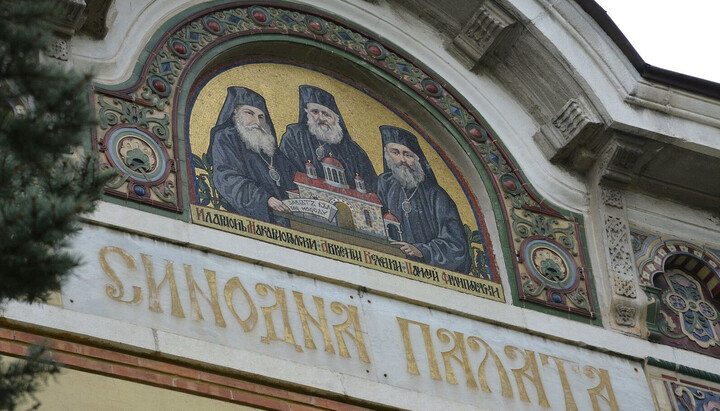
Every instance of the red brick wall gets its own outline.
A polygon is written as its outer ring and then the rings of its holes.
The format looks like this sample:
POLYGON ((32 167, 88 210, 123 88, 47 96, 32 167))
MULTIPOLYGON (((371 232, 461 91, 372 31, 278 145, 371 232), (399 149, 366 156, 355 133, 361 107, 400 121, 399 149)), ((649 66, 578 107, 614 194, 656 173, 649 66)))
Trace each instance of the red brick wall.
POLYGON ((298 411, 303 410, 366 410, 367 408, 346 403, 339 399, 332 399, 276 387, 265 383, 252 382, 248 379, 232 375, 232 369, 226 373, 218 373, 196 366, 190 367, 157 359, 153 359, 53 337, 47 337, 34 333, 0 327, 0 355, 19 357, 25 355, 29 345, 45 342, 52 350, 53 357, 68 368, 141 383, 244 405, 276 410, 298 411))

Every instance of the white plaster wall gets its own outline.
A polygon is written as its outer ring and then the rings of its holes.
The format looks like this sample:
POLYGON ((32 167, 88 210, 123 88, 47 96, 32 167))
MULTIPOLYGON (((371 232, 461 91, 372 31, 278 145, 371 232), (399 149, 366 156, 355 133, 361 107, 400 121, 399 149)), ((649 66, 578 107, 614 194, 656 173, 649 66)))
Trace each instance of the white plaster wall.
MULTIPOLYGON (((640 360, 649 356, 715 373, 720 367, 720 360, 695 353, 653 343, 601 327, 585 324, 502 303, 496 302, 428 284, 334 260, 311 256, 303 252, 159 216, 104 202, 90 219, 96 223, 139 234, 152 238, 235 258, 352 288, 365 287, 375 294, 459 315, 463 317, 502 326, 570 344, 640 360)), ((15 311, 9 310, 9 317, 31 322, 39 320, 34 315, 30 318, 23 314, 22 307, 15 311)), ((126 338, 120 335, 108 340, 124 342, 126 338)), ((52 325, 46 319, 37 324, 52 325)), ((68 332, 79 326, 73 325, 68 332)), ((62 327, 70 325, 62 322, 62 327)))
MULTIPOLYGON (((465 388, 461 365, 452 363, 460 385, 447 384, 441 356, 437 354, 443 380, 430 380, 419 329, 411 329, 414 350, 421 372, 418 378, 407 373, 405 356, 395 317, 400 317, 430 325, 433 332, 440 327, 485 339, 502 357, 502 346, 511 345, 609 371, 613 387, 622 410, 645 410, 650 406, 649 391, 640 367, 643 359, 649 356, 710 372, 718 372, 720 360, 657 344, 596 327, 474 297, 331 260, 311 261, 303 253, 180 222, 153 217, 144 213, 117 207, 108 211, 126 220, 122 229, 139 230, 144 224, 151 237, 139 236, 100 227, 86 226, 74 245, 84 256, 85 264, 63 290, 62 307, 39 304, 8 303, 2 315, 11 323, 27 324, 53 331, 67 332, 139 353, 160 353, 170 357, 222 367, 357 398, 363 398, 406 409, 476 409, 478 398, 489 409, 539 409, 532 404, 517 403, 517 387, 515 400, 507 402, 498 395, 489 395, 465 388), (323 353, 320 335, 314 334, 319 349, 298 353, 287 343, 276 341, 266 346, 258 340, 265 332, 263 318, 253 332, 242 332, 223 306, 227 328, 216 327, 208 304, 199 298, 205 320, 194 319, 189 308, 183 263, 191 264, 195 279, 207 296, 207 285, 202 277, 203 267, 217 272, 220 304, 224 305, 222 287, 230 276, 238 276, 254 297, 257 308, 274 303, 258 298, 252 288, 258 281, 285 288, 296 343, 303 344, 290 291, 301 291, 312 316, 316 315, 309 296, 313 295, 325 298, 326 313, 331 300, 358 306, 371 364, 361 363, 351 342, 351 361, 323 353), (171 317, 167 285, 159 296, 164 313, 149 312, 140 252, 153 257, 156 281, 163 279, 165 259, 172 261, 186 318, 171 317), (134 257, 138 269, 130 269, 115 255, 108 261, 125 286, 124 300, 129 300, 131 284, 143 287, 143 299, 136 305, 111 300, 106 294, 106 286, 112 283, 99 265, 98 250, 107 245, 121 247, 134 257), (279 263, 293 262, 298 270, 276 269, 256 265, 271 256, 279 263), (194 240, 197 246, 162 241, 163 233, 194 240), (357 292, 358 285, 367 285, 371 292, 357 292)), ((539 365, 550 403, 562 409, 562 392, 548 365, 539 365)), ((579 405, 588 400, 580 395, 594 385, 570 379, 579 405)), ((282 322, 275 311, 275 328, 282 339, 282 322)), ((481 359, 477 353, 469 352, 474 368, 481 359)), ((343 320, 329 313, 328 321, 331 325, 343 320)), ((435 343, 437 350, 448 350, 452 345, 435 343)), ((505 366, 518 367, 522 363, 512 362, 505 366)))
MULTIPOLYGON (((650 393, 639 361, 610 353, 596 352, 595 347, 570 341, 560 342, 529 333, 523 328, 500 326, 477 320, 478 308, 467 305, 443 304, 463 311, 451 313, 423 304, 410 304, 394 296, 379 295, 376 291, 358 292, 353 284, 362 280, 327 265, 318 270, 332 272, 344 284, 332 284, 301 273, 275 269, 145 237, 96 226, 86 226, 73 245, 86 263, 62 289, 62 307, 10 303, 4 314, 8 320, 31 323, 54 330, 73 333, 109 344, 122 344, 131 351, 160 353, 166 356, 220 367, 407 409, 474 409, 479 402, 487 409, 538 410, 538 401, 534 385, 526 381, 530 395, 530 402, 521 402, 514 378, 509 374, 514 397, 507 399, 499 394, 499 381, 492 365, 484 374, 495 393, 485 393, 467 386, 462 366, 450 363, 459 384, 449 383, 440 352, 452 349, 455 344, 438 338, 435 331, 442 328, 481 338, 498 354, 507 369, 521 368, 525 361, 506 354, 508 345, 532 351, 549 403, 553 409, 561 409, 566 400, 553 361, 542 363, 540 354, 561 358, 567 362, 567 382, 574 392, 579 409, 591 409, 588 390, 598 385, 598 380, 587 373, 585 366, 607 370, 620 410, 651 410, 650 393), (335 353, 327 353, 317 328, 310 326, 317 349, 310 349, 305 345, 297 309, 292 293, 299 291, 311 316, 318 318, 311 296, 323 297, 327 322, 331 328, 345 321, 347 314, 329 309, 334 301, 356 308, 368 359, 361 362, 356 343, 345 335, 349 356, 339 356, 338 336, 330 337, 335 353), (230 313, 223 296, 223 287, 230 278, 239 278, 252 297, 252 304, 260 311, 258 323, 252 329, 243 330, 230 313), (158 294, 163 312, 151 311, 145 277, 148 271, 141 253, 151 258, 155 279, 159 282, 165 276, 166 261, 172 261, 183 317, 172 316, 167 285, 158 294), (283 288, 287 303, 288 323, 298 348, 281 340, 262 341, 270 329, 276 330, 280 340, 285 337, 280 311, 272 310, 274 326, 268 326, 262 308, 276 304, 274 295, 262 296, 254 288, 259 283, 283 288), (208 283, 202 276, 205 269, 215 272, 219 297, 218 310, 223 313, 224 325, 218 326, 208 304, 199 296, 200 318, 190 310, 188 287, 184 274, 189 270, 205 296, 209 296, 208 283), (423 338, 417 325, 408 329, 408 340, 404 340, 396 317, 428 324, 442 378, 431 379, 423 338), (409 373, 404 341, 409 341, 418 363, 419 374, 409 373), (107 246, 118 247, 134 262, 134 268, 116 252, 105 254, 106 268, 101 267, 102 252, 107 246), (124 295, 117 295, 118 286, 109 276, 110 270, 124 285, 124 295), (129 304, 135 286, 141 291, 141 299, 129 304)), ((486 349, 468 350, 470 373, 474 377, 486 349)), ((247 300, 237 292, 233 304, 241 319, 248 316, 247 300)), ((579 338, 573 332, 595 330, 589 337, 607 343, 596 333, 600 328, 574 325, 566 337, 579 338)), ((516 318, 532 328, 535 319, 514 308, 516 318)))
POLYGON ((574 1, 554 0, 523 1, 517 0, 511 2, 528 16, 536 26, 559 50, 575 71, 585 79, 610 115, 612 127, 630 131, 639 131, 643 134, 660 139, 670 138, 673 143, 696 151, 717 153, 720 146, 720 132, 717 121, 719 114, 717 101, 662 86, 653 85, 642 79, 631 64, 591 17, 585 14, 574 1), (638 94, 649 98, 632 98, 638 94))
POLYGON ((631 224, 655 232, 672 236, 701 245, 706 244, 720 245, 720 215, 706 210, 693 209, 674 202, 659 199, 636 193, 627 193, 625 199, 628 211, 628 218, 631 224))

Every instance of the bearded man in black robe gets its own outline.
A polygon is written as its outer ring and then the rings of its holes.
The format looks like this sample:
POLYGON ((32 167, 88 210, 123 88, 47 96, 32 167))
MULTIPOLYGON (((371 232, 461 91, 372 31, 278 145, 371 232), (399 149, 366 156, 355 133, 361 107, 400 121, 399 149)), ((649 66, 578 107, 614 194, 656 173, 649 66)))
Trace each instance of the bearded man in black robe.
POLYGON ((245 87, 229 87, 224 105, 221 110, 215 127, 211 130, 208 154, 209 163, 213 168, 212 175, 213 183, 229 211, 255 219, 285 225, 289 225, 287 219, 275 216, 271 210, 290 213, 290 209, 280 201, 287 198, 287 191, 295 188, 292 182, 294 171, 290 169, 288 160, 278 148, 274 128, 268 113, 264 98, 255 92, 245 87))
POLYGON ((384 206, 399 220, 404 241, 393 242, 408 258, 452 271, 463 273, 469 273, 471 266, 471 258, 463 226, 456 205, 443 188, 438 185, 433 172, 419 145, 416 137, 410 132, 391 126, 381 126, 380 130, 384 149, 384 164, 385 172, 378 177, 377 194, 384 206))
POLYGON ((299 89, 300 103, 299 122, 288 126, 282 138, 280 149, 291 162, 295 171, 306 173, 306 163, 310 160, 315 167, 319 178, 324 178, 324 170, 321 162, 323 158, 331 155, 344 165, 347 184, 353 184, 356 173, 364 180, 366 191, 375 192, 377 177, 373 166, 366 153, 350 136, 333 96, 324 90, 313 86, 301 85, 299 89))

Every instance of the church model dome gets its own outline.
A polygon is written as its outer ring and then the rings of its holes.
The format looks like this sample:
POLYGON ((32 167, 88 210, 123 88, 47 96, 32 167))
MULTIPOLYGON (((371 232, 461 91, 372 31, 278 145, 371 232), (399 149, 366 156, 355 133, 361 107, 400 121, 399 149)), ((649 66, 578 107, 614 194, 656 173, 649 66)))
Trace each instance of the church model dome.
POLYGON ((331 152, 329 156, 325 157, 321 160, 323 167, 325 175, 325 179, 327 183, 333 186, 344 188, 349 188, 345 175, 345 169, 342 163, 337 159, 332 156, 331 152))

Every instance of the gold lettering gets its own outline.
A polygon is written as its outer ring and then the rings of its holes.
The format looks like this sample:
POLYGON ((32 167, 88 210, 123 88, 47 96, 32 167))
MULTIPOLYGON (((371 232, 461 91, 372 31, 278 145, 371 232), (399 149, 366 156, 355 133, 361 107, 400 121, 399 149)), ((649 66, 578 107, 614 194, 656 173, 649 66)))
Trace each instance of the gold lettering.
POLYGON ((183 318, 185 317, 181 303, 176 283, 172 261, 166 259, 165 276, 159 285, 156 283, 153 272, 153 266, 152 257, 146 254, 141 254, 146 276, 148 287, 149 310, 159 313, 163 313, 159 300, 159 292, 165 283, 169 283, 171 298, 171 314, 176 317, 183 318))
POLYGON ((111 279, 114 284, 106 284, 105 291, 108 296, 114 300, 131 304, 135 304, 140 302, 142 298, 142 292, 141 287, 133 286, 133 298, 128 301, 122 299, 125 293, 123 284, 107 260, 107 253, 115 253, 120 255, 124 260, 129 270, 136 270, 136 264, 134 259, 131 255, 121 248, 117 247, 107 246, 100 249, 99 256, 101 266, 106 275, 111 279))
POLYGON ((541 353, 539 354, 542 365, 547 366, 549 362, 548 361, 549 358, 552 358, 555 364, 559 374, 564 394, 565 403, 567 411, 578 411, 578 408, 574 399, 565 369, 564 363, 568 361, 541 353))
POLYGON ((409 334, 409 324, 419 325, 422 333, 429 364, 431 378, 435 380, 442 380, 431 337, 429 325, 422 323, 406 319, 400 317, 396 317, 400 328, 406 353, 407 367, 407 371, 413 375, 420 375, 409 334))
POLYGON ((206 269, 205 268, 204 272, 208 285, 211 297, 209 299, 206 295, 195 281, 192 274, 192 268, 190 265, 184 264, 184 268, 190 296, 191 304, 191 310, 197 320, 204 320, 197 297, 199 293, 211 307, 214 313, 216 326, 217 325, 224 328, 226 324, 221 311, 219 303, 216 282, 216 272, 206 269))
POLYGON ((241 282, 238 277, 232 277, 226 284, 224 288, 224 294, 226 303, 231 312, 246 333, 252 331, 258 320, 258 312, 248 292, 241 282), (244 294, 250 309, 250 313, 245 320, 241 319, 234 307, 232 299, 234 291, 238 289, 244 294))
POLYGON ((599 402, 600 397, 609 405, 611 411, 618 411, 619 409, 611 383, 608 371, 603 369, 597 369, 591 366, 585 366, 583 369, 586 376, 590 378, 597 376, 600 380, 597 386, 587 390, 590 397, 593 409, 593 411, 600 411, 601 409, 599 402), (601 395, 604 391, 607 395, 601 395))
POLYGON ((445 368, 447 382, 458 385, 458 383, 454 374, 450 360, 453 359, 462 365, 464 371, 466 376, 466 385, 470 388, 477 389, 478 387, 469 363, 467 352, 465 348, 465 341, 464 334, 457 331, 453 333, 446 329, 442 328, 437 330, 437 335, 441 342, 445 343, 449 343, 454 339, 454 345, 452 349, 447 351, 441 352, 445 368), (457 355, 458 351, 461 354, 459 359, 457 355))
POLYGON ((474 351, 478 351, 481 344, 485 349, 485 355, 478 369, 478 380, 480 384, 480 388, 487 393, 491 393, 491 391, 486 378, 485 368, 489 358, 492 358, 497 368, 501 384, 502 396, 508 398, 513 398, 513 392, 508 375, 499 357, 489 345, 483 340, 474 336, 470 336, 467 340, 469 347, 474 351))
POLYGON ((324 301, 321 297, 313 296, 313 298, 318 316, 319 320, 312 317, 305 306, 303 299, 303 294, 294 290, 293 293, 301 320, 305 341, 305 347, 311 349, 316 349, 309 326, 308 320, 314 324, 321 332, 323 336, 326 353, 335 354, 335 351, 332 342, 330 331, 327 324, 324 308, 324 301))
POLYGON ((262 296, 267 296, 269 292, 272 292, 276 301, 274 305, 267 307, 261 306, 266 325, 267 335, 261 338, 261 342, 268 344, 272 341, 283 341, 294 346, 296 352, 303 352, 302 348, 296 344, 290 325, 284 288, 278 287, 274 288, 264 283, 258 283, 255 287, 257 292, 262 296), (278 338, 272 316, 272 310, 280 309, 284 326, 284 339, 278 338))
POLYGON ((549 407, 549 405, 539 373, 534 352, 530 350, 523 351, 516 347, 512 346, 506 346, 504 351, 508 358, 513 359, 518 358, 517 352, 524 359, 524 364, 521 368, 511 369, 516 382, 521 400, 525 402, 530 402, 523 378, 524 377, 534 384, 538 397, 539 405, 545 407, 549 407))
POLYGON ((337 314, 342 314, 343 310, 347 312, 348 316, 345 322, 341 324, 333 325, 334 332, 336 337, 339 349, 340 355, 344 357, 350 357, 350 355, 343 337, 343 332, 354 342, 357 347, 360 360, 366 363, 371 363, 366 350, 359 319, 357 312, 357 307, 343 304, 339 302, 332 302, 331 307, 332 311, 337 314), (354 330, 354 335, 347 330, 352 326, 354 330))

